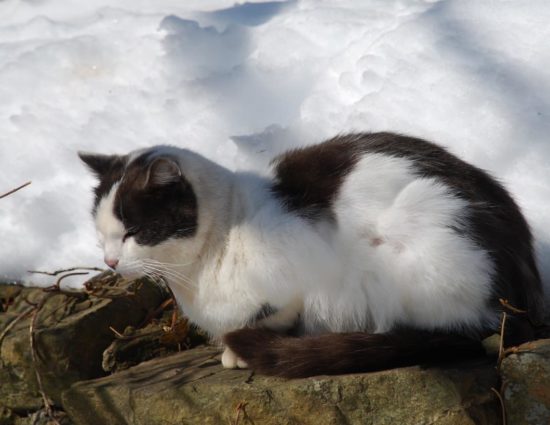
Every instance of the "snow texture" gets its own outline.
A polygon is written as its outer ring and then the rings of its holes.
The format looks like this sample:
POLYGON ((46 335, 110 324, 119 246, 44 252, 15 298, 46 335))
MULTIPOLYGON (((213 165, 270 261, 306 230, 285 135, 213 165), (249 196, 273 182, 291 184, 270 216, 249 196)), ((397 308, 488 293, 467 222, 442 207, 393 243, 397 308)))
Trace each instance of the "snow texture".
POLYGON ((271 156, 288 148, 311 143, 344 132, 386 130, 406 133, 439 142, 463 158, 493 173, 509 188, 526 213, 536 236, 541 267, 546 281, 550 281, 550 76, 550 3, 546 0, 438 0, 295 0, 235 4, 225 0, 157 0, 149 3, 130 0, 0 0, 0 193, 31 179, 32 185, 0 201, 0 273, 5 278, 27 280, 26 270, 102 264, 90 215, 92 178, 75 155, 77 150, 118 153, 163 142, 191 148, 231 168, 265 170, 271 156))

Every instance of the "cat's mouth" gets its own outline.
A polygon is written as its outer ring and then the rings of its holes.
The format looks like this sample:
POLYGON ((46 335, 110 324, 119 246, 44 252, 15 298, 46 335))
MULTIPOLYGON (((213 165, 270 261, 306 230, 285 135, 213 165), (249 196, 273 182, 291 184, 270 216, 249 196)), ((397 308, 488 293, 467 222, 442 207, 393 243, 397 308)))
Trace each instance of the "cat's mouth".
POLYGON ((141 278, 146 276, 146 273, 142 270, 138 268, 132 267, 128 267, 120 266, 115 270, 114 270, 117 274, 121 275, 124 279, 128 280, 132 280, 141 278))

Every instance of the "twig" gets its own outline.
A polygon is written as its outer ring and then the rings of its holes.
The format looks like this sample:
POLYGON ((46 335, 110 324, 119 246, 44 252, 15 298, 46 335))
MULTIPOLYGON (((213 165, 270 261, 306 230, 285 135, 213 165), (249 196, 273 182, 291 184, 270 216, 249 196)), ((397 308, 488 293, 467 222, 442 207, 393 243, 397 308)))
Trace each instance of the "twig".
POLYGON ((109 328, 115 335, 118 339, 126 339, 124 335, 117 331, 114 327, 110 326, 109 327, 109 328))
POLYGON ((34 332, 38 315, 39 312, 44 305, 46 301, 49 297, 49 294, 46 294, 33 309, 32 316, 29 328, 30 346, 31 355, 34 366, 35 374, 37 381, 39 391, 43 401, 44 407, 48 416, 56 425, 60 425, 53 413, 52 407, 51 403, 46 394, 44 390, 42 381, 41 376, 38 370, 38 361, 37 359, 34 332))
MULTIPOLYGON (((126 289, 104 288, 105 278, 101 279, 97 279, 93 284, 91 280, 84 283, 85 291, 73 290, 63 290, 60 286, 62 281, 71 276, 87 275, 91 271, 97 271, 101 272, 106 270, 95 267, 72 267, 70 268, 57 270, 52 272, 35 270, 29 270, 28 273, 40 274, 57 277, 59 276, 55 283, 52 285, 43 289, 46 292, 60 293, 71 297, 80 298, 90 295, 99 298, 109 298, 109 299, 135 295, 135 293, 131 292, 126 289)), ((127 282, 123 280, 119 279, 119 286, 127 282)), ((112 275, 106 278, 111 279, 112 275)))
POLYGON ((0 194, 0 199, 1 199, 10 195, 18 191, 31 184, 33 182, 29 181, 25 183, 16 188, 9 191, 1 195, 0 194))
POLYGON ((62 273, 70 272, 80 270, 96 271, 100 271, 101 272, 106 270, 96 267, 72 267, 70 268, 57 270, 53 272, 40 271, 36 270, 28 270, 28 273, 36 274, 40 274, 52 276, 56 276, 62 273))
POLYGON ((500 298, 499 297, 499 302, 500 302, 502 306, 514 313, 519 314, 523 314, 527 313, 527 311, 519 309, 509 304, 508 300, 500 298))
POLYGON ((8 333, 18 322, 24 318, 36 308, 32 306, 26 309, 20 313, 17 317, 10 322, 9 323, 0 334, 0 347, 1 345, 3 340, 8 333))
POLYGON ((86 271, 87 272, 75 272, 67 273, 59 277, 54 284, 54 285, 47 287, 43 289, 45 292, 65 292, 61 289, 60 285, 62 281, 66 278, 72 276, 83 275, 87 275, 90 273, 86 271))
POLYGON ((501 408, 502 422, 503 425, 507 425, 507 421, 506 412, 504 401, 500 392, 493 387, 491 387, 490 390, 494 392, 497 397, 500 403, 501 408))
POLYGON ((139 326, 140 328, 145 326, 155 317, 170 306, 175 304, 174 299, 172 298, 168 298, 160 304, 160 306, 150 313, 147 316, 139 326))
MULTIPOLYGON (((66 296, 78 299, 82 299, 87 297, 86 293, 81 291, 75 290, 70 291, 62 289, 60 285, 63 280, 68 277, 72 276, 81 275, 86 275, 90 272, 71 272, 73 273, 68 273, 59 277, 54 284, 48 287, 41 289, 47 293, 55 293, 62 294, 66 296)), ((53 313, 59 309, 55 309, 53 313)))
POLYGON ((499 369, 502 361, 504 358, 504 342, 505 328, 507 316, 507 313, 503 311, 502 314, 500 333, 499 347, 499 351, 497 364, 499 369))
POLYGON ((245 408, 248 403, 244 401, 241 401, 236 407, 236 414, 235 419, 233 425, 238 425, 240 421, 241 410, 246 415, 245 408))
MULTIPOLYGON (((168 292, 172 301, 172 305, 174 306, 172 313, 170 329, 173 331, 176 325, 178 317, 178 305, 177 300, 170 286, 165 283, 164 287, 168 292)), ((166 302, 166 301, 162 304, 163 306, 166 302)), ((165 281, 162 279, 161 277, 162 281, 165 281)))

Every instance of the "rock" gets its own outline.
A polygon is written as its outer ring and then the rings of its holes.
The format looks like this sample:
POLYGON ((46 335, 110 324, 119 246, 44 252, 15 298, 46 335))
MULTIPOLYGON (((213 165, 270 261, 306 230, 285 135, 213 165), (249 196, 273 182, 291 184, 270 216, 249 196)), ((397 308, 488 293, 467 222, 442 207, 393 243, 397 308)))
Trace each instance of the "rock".
MULTIPOLYGON (((81 294, 68 296, 60 293, 47 293, 40 289, 1 285, 0 292, 4 312, 0 313, 0 333, 24 312, 33 309, 25 300, 38 304, 43 297, 47 297, 36 318, 35 339, 37 367, 42 379, 45 392, 56 404, 60 404, 61 392, 78 380, 96 378, 106 374, 101 367, 102 353, 115 337, 110 327, 121 330, 130 325, 136 326, 165 299, 166 293, 157 286, 145 279, 125 284, 115 275, 106 272, 92 279, 89 286, 96 295, 81 294), (134 295, 125 295, 127 290, 133 291, 134 295)), ((38 390, 30 348, 29 327, 32 315, 28 314, 7 332, 0 342, 0 405, 16 411, 34 411, 43 406, 38 390)))
MULTIPOLYGON (((429 367, 410 367, 374 373, 328 377, 324 376, 292 381, 256 376, 249 371, 224 370, 219 363, 220 354, 217 348, 205 346, 170 354, 202 342, 204 337, 181 319, 174 327, 167 326, 172 321, 170 311, 144 328, 140 326, 154 311, 159 314, 168 303, 165 293, 150 281, 122 282, 114 274, 104 274, 89 282, 88 288, 94 295, 46 293, 41 289, 0 285, 0 425, 30 425, 49 424, 36 384, 35 367, 30 352, 29 327, 34 304, 44 301, 36 321, 35 340, 38 368, 45 392, 54 402, 56 418, 64 425, 131 424, 142 425, 199 424, 373 424, 464 425, 501 423, 501 406, 492 388, 498 387, 500 381, 509 424, 550 424, 550 340, 541 340, 519 346, 502 363, 499 378, 494 358, 429 367), (110 327, 123 335, 116 338, 110 327), (129 287, 135 294, 128 297, 129 287), (107 377, 105 371, 116 372, 107 377)), ((498 351, 500 338, 496 336, 484 342, 489 353, 498 351)))
MULTIPOLYGON (((36 385, 36 379, 31 364, 32 360, 30 355, 28 330, 30 321, 28 316, 25 320, 20 320, 0 341, 0 399, 0 406, 12 409, 31 411, 40 408, 42 404, 36 385)), ((37 302, 40 296, 40 290, 8 285, 1 285, 0 290, 0 298, 7 311, 0 313, 0 333, 26 310, 30 314, 30 306, 24 302, 25 298, 31 302, 37 302)))
POLYGON ((10 425, 14 422, 15 418, 15 416, 13 412, 9 408, 0 406, 0 425, 10 425))
POLYGON ((506 408, 508 425, 535 425, 550 424, 550 339, 545 339, 523 344, 515 349, 515 354, 511 354, 504 359, 501 365, 502 385, 502 391, 506 408))
POLYGON ((57 423, 50 418, 46 413, 44 409, 43 409, 27 414, 23 413, 22 417, 18 415, 13 415, 8 422, 4 423, 0 422, 0 425, 73 425, 73 424, 68 417, 64 412, 56 411, 54 415, 57 423))
POLYGON ((222 424, 235 423, 238 414, 241 424, 426 424, 499 424, 500 412, 496 398, 490 389, 498 381, 494 365, 484 361, 444 367, 423 368, 411 367, 374 373, 329 377, 324 376, 290 381, 253 375, 250 371, 224 370, 219 363, 219 351, 211 347, 201 347, 160 359, 152 360, 108 377, 77 383, 63 393, 62 402, 65 410, 76 425, 117 424, 153 425, 188 424, 222 424))

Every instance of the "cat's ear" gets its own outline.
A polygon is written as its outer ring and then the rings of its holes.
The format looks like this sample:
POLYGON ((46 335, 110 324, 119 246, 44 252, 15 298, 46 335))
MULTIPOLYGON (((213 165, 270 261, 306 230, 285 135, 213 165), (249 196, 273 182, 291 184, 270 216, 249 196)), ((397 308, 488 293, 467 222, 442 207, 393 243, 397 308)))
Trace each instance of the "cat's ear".
POLYGON ((150 164, 144 186, 162 186, 177 182, 182 182, 182 173, 178 164, 174 160, 167 158, 157 158, 150 164))
POLYGON ((124 161, 123 157, 116 155, 107 155, 91 153, 79 151, 78 155, 82 161, 86 164, 91 171, 99 177, 100 177, 115 169, 119 167, 124 167, 124 161))

